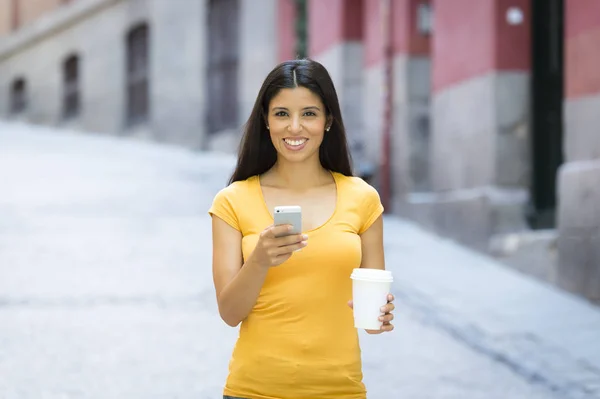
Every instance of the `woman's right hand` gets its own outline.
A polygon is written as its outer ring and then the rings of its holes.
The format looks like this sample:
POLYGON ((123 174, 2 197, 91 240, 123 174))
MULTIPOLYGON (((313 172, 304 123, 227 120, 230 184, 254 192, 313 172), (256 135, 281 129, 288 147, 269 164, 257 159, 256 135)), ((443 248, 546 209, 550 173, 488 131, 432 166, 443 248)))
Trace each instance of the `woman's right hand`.
POLYGON ((257 244, 251 256, 252 261, 261 266, 267 268, 280 265, 291 257, 294 252, 306 246, 308 237, 307 235, 300 234, 296 234, 278 237, 279 235, 287 233, 293 227, 289 225, 279 225, 277 226, 271 225, 264 230, 261 234, 257 244))

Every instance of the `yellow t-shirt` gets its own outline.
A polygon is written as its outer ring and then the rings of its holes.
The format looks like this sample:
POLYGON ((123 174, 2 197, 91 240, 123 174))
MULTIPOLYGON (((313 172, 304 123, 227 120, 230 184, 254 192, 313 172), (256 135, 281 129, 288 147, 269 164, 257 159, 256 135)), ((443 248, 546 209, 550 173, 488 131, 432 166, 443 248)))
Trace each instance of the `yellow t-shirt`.
MULTIPOLYGON (((335 212, 327 222, 318 228, 303 232, 309 236, 308 245, 281 265, 270 269, 256 303, 248 317, 241 324, 239 334, 229 366, 229 373, 223 395, 253 399, 327 399, 331 398, 364 399, 366 395, 362 372, 361 355, 357 331, 354 327, 352 311, 346 304, 352 296, 351 271, 361 265, 361 236, 384 211, 377 191, 361 179, 332 172, 337 188, 337 202, 335 212)), ((209 213, 217 216, 242 233, 242 247, 244 262, 252 252, 262 231, 273 223, 272 211, 268 209, 264 200, 258 176, 243 181, 235 182, 217 193, 209 213)))

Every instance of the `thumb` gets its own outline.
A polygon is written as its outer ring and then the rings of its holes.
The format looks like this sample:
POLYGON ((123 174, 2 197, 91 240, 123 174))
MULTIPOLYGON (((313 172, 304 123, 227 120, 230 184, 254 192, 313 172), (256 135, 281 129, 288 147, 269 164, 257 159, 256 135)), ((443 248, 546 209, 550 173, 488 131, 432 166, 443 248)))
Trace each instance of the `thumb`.
POLYGON ((347 304, 348 304, 349 307, 353 309, 353 300, 349 300, 347 304))

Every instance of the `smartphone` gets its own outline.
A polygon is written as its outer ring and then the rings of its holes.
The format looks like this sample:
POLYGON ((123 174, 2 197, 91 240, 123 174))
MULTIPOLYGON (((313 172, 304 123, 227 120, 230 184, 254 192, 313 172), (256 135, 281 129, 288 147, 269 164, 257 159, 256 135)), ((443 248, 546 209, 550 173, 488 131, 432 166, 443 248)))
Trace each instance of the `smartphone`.
POLYGON ((288 224, 293 226, 292 230, 284 235, 300 234, 302 232, 301 213, 301 206, 279 206, 274 208, 274 225, 281 225, 288 224))

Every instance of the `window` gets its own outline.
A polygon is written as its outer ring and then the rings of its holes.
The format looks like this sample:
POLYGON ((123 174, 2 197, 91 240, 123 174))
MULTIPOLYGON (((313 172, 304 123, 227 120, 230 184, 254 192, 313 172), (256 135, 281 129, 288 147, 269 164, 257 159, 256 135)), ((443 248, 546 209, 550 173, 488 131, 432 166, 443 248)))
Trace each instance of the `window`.
POLYGON ((147 120, 149 112, 149 31, 148 25, 144 24, 131 29, 127 37, 127 121, 129 125, 135 124, 147 120))
POLYGON ((79 76, 79 57, 76 55, 72 55, 66 59, 63 65, 63 118, 68 119, 77 116, 80 110, 79 76))
POLYGON ((212 133, 238 127, 238 86, 239 30, 239 0, 210 0, 208 12, 208 31, 209 31, 207 88, 208 92, 207 123, 208 132, 212 133))
POLYGON ((17 78, 13 83, 11 87, 11 114, 19 114, 25 111, 27 106, 26 87, 26 81, 22 78, 17 78))
POLYGON ((428 36, 432 33, 433 27, 433 21, 432 8, 430 3, 422 3, 418 5, 417 12, 417 29, 419 33, 424 36, 428 36))

